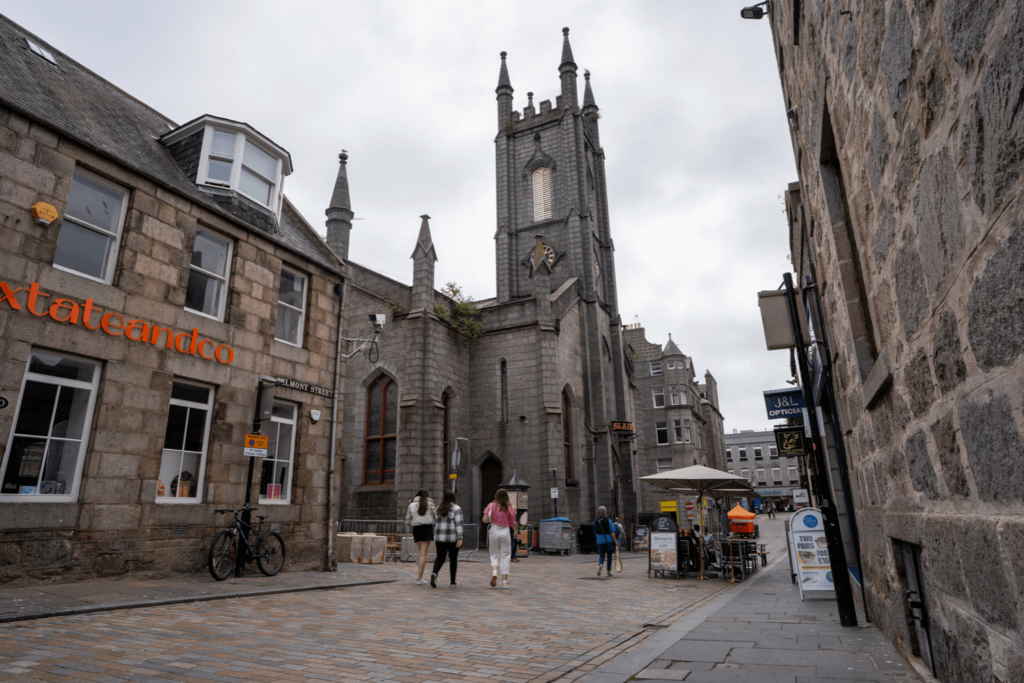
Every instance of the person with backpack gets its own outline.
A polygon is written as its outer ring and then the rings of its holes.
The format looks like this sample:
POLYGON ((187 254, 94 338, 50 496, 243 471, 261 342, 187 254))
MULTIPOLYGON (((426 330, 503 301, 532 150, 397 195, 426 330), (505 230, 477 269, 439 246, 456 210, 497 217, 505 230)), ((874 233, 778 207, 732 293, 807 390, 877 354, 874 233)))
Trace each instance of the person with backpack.
POLYGON ((463 540, 463 515, 461 507, 457 505, 454 492, 449 489, 444 492, 442 503, 436 510, 435 543, 437 552, 430 579, 431 588, 436 588, 437 577, 447 558, 449 560, 450 586, 458 586, 456 579, 458 556, 458 552, 463 540))
POLYGON ((602 568, 607 554, 607 576, 612 577, 612 562, 614 558, 617 541, 617 529, 614 522, 607 515, 605 506, 600 506, 597 510, 597 518, 594 523, 593 528, 596 540, 599 557, 597 575, 601 576, 602 568))
POLYGON ((424 584, 423 577, 430 542, 434 540, 435 506, 426 489, 420 489, 408 506, 405 518, 406 524, 412 527, 413 537, 418 549, 418 575, 416 585, 424 584))
POLYGON ((619 517, 614 518, 614 524, 617 530, 617 543, 619 551, 621 552, 623 543, 625 542, 625 531, 623 526, 620 521, 619 517))
POLYGON ((511 551, 511 537, 512 531, 516 526, 516 509, 511 505, 507 491, 500 488, 495 493, 494 500, 485 508, 481 519, 483 523, 488 524, 488 543, 492 572, 490 586, 495 588, 499 571, 502 576, 502 589, 509 589, 509 571, 511 551))

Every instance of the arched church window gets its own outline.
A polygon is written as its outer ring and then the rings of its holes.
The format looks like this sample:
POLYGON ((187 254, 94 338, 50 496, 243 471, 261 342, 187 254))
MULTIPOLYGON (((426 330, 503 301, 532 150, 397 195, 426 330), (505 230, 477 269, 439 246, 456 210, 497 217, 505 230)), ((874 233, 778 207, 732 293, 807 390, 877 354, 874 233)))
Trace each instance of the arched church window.
POLYGON ((366 412, 365 453, 364 484, 390 483, 395 481, 397 420, 398 401, 397 396, 397 383, 383 375, 371 383, 367 391, 366 412))
POLYGON ((562 410, 563 448, 565 472, 565 479, 573 479, 572 437, 570 406, 569 398, 567 393, 563 391, 562 402, 562 410))
POLYGON ((451 451, 450 440, 450 419, 451 411, 450 396, 447 392, 442 395, 443 413, 443 451, 444 473, 444 485, 448 485, 448 476, 451 472, 450 467, 450 455, 451 451))
POLYGON ((501 420, 504 424, 508 422, 509 407, 508 404, 508 375, 507 362, 503 359, 500 364, 501 380, 501 420))
POLYGON ((551 180, 550 169, 543 167, 533 172, 534 221, 538 221, 550 219, 552 215, 551 180))

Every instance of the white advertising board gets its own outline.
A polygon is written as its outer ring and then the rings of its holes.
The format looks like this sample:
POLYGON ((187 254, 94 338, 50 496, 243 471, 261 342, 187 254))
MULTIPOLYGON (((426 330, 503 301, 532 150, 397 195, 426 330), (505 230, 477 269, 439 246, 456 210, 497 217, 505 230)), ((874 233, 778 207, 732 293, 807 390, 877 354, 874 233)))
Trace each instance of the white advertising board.
POLYGON ((790 521, 790 546, 802 600, 804 593, 811 591, 835 591, 823 521, 820 511, 813 508, 805 508, 794 514, 790 521))
POLYGON ((678 566, 677 549, 677 534, 673 532, 651 532, 650 537, 650 570, 661 570, 676 571, 678 566))

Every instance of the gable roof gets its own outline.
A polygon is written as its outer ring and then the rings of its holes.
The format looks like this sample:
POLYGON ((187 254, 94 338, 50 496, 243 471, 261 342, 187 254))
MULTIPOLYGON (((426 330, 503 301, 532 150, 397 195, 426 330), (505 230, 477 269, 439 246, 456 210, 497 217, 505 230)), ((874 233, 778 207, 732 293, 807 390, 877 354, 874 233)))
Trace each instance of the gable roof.
MULTIPOLYGON (((4 16, 0 14, 0 103, 26 117, 46 125, 55 131, 225 218, 250 230, 255 228, 227 212, 196 187, 158 139, 177 126, 174 122, 93 72, 4 16), (26 38, 53 54, 56 65, 30 51, 26 38)), ((322 240, 304 220, 288 221, 282 210, 282 233, 274 236, 259 230, 260 235, 308 258, 331 271, 341 273, 342 262, 332 252, 320 249, 319 244, 322 240)))

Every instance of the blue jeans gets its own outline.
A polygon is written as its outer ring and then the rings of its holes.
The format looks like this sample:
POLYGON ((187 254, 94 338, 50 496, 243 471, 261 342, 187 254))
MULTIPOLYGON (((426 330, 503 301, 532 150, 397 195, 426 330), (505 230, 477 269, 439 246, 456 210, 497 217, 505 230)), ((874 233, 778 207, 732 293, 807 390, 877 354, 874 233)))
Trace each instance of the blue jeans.
POLYGON ((599 566, 603 565, 605 561, 605 557, 607 554, 607 568, 609 572, 612 570, 612 562, 615 555, 615 542, 610 542, 608 543, 598 543, 597 546, 599 557, 599 566))

